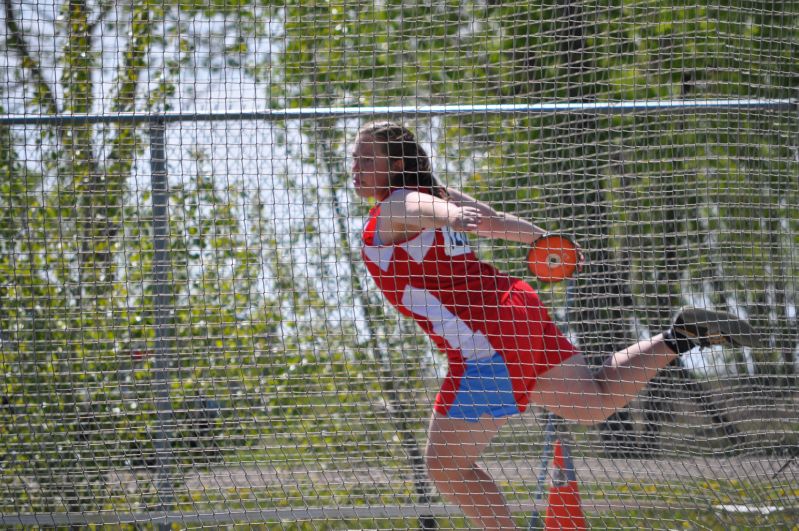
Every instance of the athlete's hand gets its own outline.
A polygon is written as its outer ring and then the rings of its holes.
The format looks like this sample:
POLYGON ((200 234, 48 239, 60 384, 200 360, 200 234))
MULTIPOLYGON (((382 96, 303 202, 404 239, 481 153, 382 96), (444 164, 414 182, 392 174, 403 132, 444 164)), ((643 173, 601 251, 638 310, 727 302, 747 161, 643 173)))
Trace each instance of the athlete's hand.
POLYGON ((453 229, 459 232, 471 232, 476 231, 482 221, 482 214, 479 209, 469 206, 456 207, 450 206, 450 221, 448 225, 453 229))

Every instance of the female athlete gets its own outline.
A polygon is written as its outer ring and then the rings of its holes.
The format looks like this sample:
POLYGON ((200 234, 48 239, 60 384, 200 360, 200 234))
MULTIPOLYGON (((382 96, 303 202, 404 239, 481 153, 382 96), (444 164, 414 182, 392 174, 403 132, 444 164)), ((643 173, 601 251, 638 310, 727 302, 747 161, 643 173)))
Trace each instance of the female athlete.
POLYGON ((425 455, 428 473, 441 495, 459 506, 476 525, 484 529, 516 529, 511 513, 496 483, 476 461, 509 417, 523 412, 531 402, 571 421, 587 424, 599 423, 629 403, 656 373, 681 354, 697 346, 716 344, 757 346, 758 340, 750 325, 729 314, 698 309, 683 309, 665 332, 610 355, 600 369, 592 372, 579 352, 556 327, 533 289, 526 282, 512 277, 479 260, 470 247, 466 232, 531 245, 546 231, 514 215, 502 213, 464 193, 441 185, 432 174, 429 158, 410 130, 393 122, 373 122, 360 129, 354 146, 352 172, 356 195, 376 200, 363 231, 362 255, 371 276, 388 301, 403 315, 413 318, 447 357, 450 365, 434 404, 425 455))

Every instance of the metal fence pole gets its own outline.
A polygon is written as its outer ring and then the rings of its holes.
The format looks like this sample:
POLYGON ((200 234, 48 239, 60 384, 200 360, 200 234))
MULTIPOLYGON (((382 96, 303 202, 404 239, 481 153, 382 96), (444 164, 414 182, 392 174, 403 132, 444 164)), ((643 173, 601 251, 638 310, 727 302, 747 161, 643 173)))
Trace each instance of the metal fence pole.
MULTIPOLYGON (((174 488, 171 477, 174 461, 170 442, 174 425, 174 417, 170 396, 169 376, 168 372, 171 365, 172 343, 174 336, 171 312, 172 299, 169 284, 170 259, 169 254, 169 189, 166 165, 165 142, 165 133, 166 129, 164 121, 153 121, 149 127, 153 232, 153 254, 152 277, 154 292, 154 316, 155 334, 153 388, 157 414, 157 428, 153 438, 156 455, 157 473, 156 487, 159 499, 160 507, 164 514, 168 513, 174 501, 174 488)), ((165 522, 160 527, 169 526, 165 522)))

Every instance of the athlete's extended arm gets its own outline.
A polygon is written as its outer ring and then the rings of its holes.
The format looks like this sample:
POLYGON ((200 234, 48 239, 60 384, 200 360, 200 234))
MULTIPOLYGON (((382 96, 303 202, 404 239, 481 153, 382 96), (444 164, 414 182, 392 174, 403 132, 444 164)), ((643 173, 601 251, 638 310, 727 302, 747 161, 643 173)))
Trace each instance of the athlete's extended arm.
POLYGON ((477 229, 473 231, 483 237, 500 239, 518 242, 530 245, 547 232, 543 229, 514 215, 497 211, 486 203, 479 201, 460 191, 448 188, 447 190, 452 202, 459 206, 475 208, 481 213, 481 219, 477 229))
POLYGON ((545 231, 529 222, 510 214, 498 212, 487 204, 456 190, 448 189, 450 200, 445 200, 428 194, 407 190, 400 191, 392 195, 381 210, 381 218, 387 221, 385 225, 381 223, 380 231, 404 233, 430 228, 449 226, 458 231, 472 232, 485 237, 502 239, 530 244, 539 238, 545 231))

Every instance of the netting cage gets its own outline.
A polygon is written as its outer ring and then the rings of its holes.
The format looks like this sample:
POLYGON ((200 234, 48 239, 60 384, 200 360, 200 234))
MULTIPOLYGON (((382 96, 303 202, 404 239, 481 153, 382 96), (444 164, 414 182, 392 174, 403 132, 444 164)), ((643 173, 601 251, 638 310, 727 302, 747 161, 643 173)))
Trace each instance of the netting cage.
POLYGON ((662 369, 629 404, 591 427, 560 418, 533 402, 525 413, 511 418, 480 457, 480 465, 495 479, 519 527, 552 526, 553 494, 563 481, 578 497, 579 528, 795 529, 799 516, 799 425, 797 305, 799 297, 799 4, 788 2, 395 1, 272 2, 199 0, 143 2, 4 0, 0 30, 4 50, 0 102, 0 520, 6 526, 257 527, 273 529, 465 529, 475 524, 430 479, 425 458, 428 423, 449 360, 418 326, 387 303, 363 264, 362 233, 374 203, 353 193, 353 146, 364 123, 387 119, 413 130, 441 182, 501 211, 578 239, 586 259, 581 272, 566 282, 544 283, 531 276, 526 259, 529 245, 470 234, 475 255, 534 287, 560 330, 597 369, 610 354, 663 332, 683 306, 725 311, 745 319, 761 334, 759 347, 716 345, 691 350, 662 369), (567 450, 566 481, 560 476, 555 451, 567 450))

